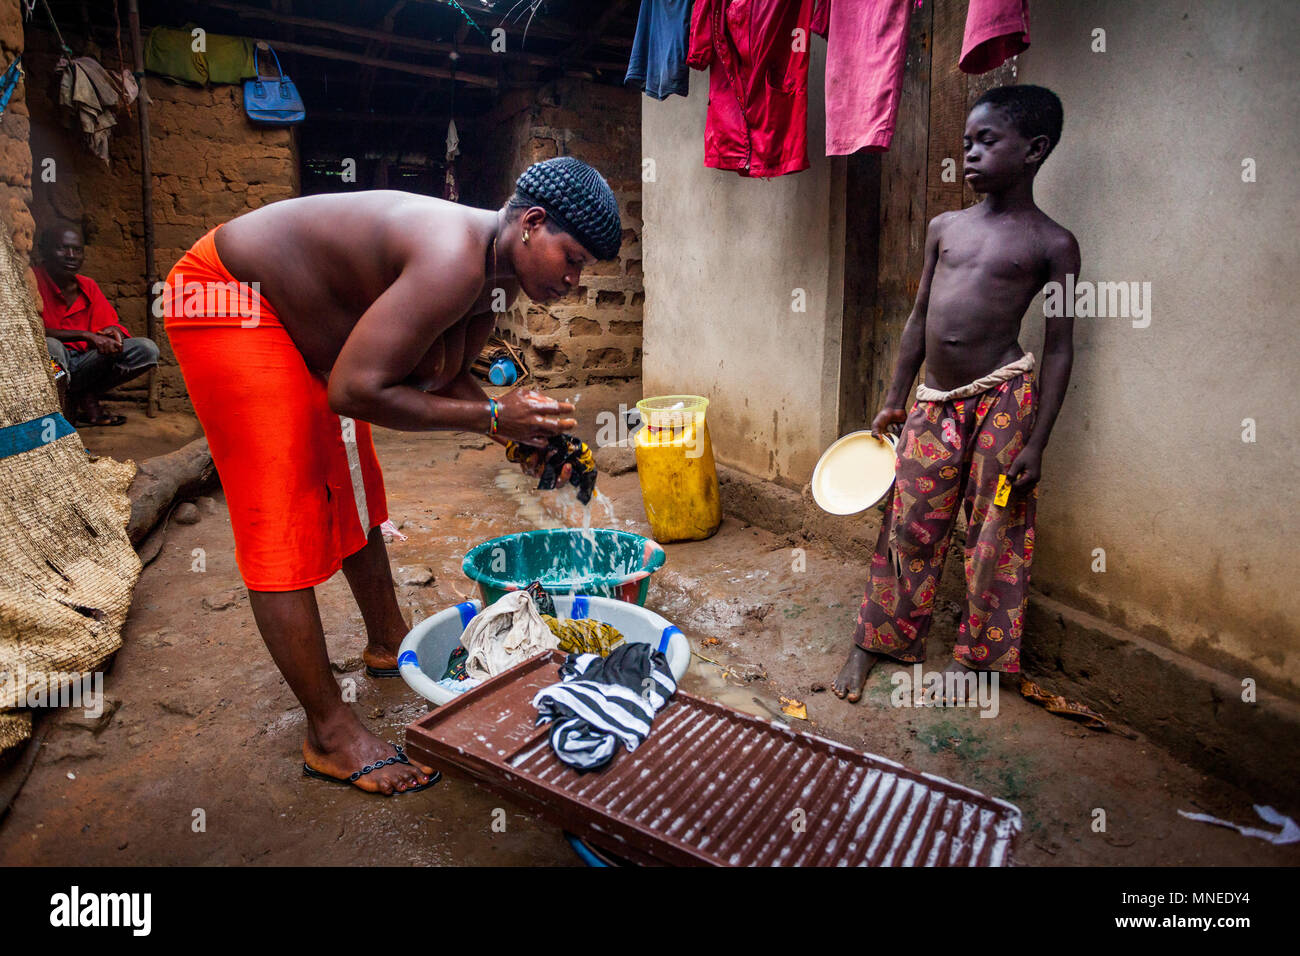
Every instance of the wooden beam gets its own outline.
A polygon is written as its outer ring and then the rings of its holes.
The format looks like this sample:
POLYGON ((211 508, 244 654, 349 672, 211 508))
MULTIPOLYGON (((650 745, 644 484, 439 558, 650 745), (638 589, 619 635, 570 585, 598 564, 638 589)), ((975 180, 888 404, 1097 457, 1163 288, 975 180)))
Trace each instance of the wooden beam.
POLYGON ((881 154, 859 151, 846 157, 845 194, 845 245, 838 416, 838 435, 869 428, 878 406, 871 404, 877 397, 871 384, 876 367, 874 348, 876 328, 883 316, 878 297, 881 181, 881 154))
POLYGON ((597 43, 611 21, 620 13, 626 5, 626 0, 613 0, 600 15, 593 26, 575 43, 562 54, 562 58, 569 62, 584 56, 587 50, 597 43))
MULTIPOLYGON (((580 41, 584 36, 581 32, 560 25, 554 20, 548 17, 537 16, 528 28, 528 35, 544 39, 567 41, 571 43, 580 41)), ((508 25, 502 20, 481 16, 476 21, 488 33, 497 26, 506 26, 517 29, 522 37, 527 15, 516 20, 510 21, 508 25)), ((601 40, 601 45, 617 49, 631 49, 633 38, 615 37, 606 37, 601 40)), ((450 11, 463 19, 446 0, 413 0, 413 2, 436 6, 450 11)), ((512 1, 499 9, 503 15, 514 5, 512 1)), ((483 14, 487 11, 477 11, 470 9, 471 16, 475 13, 483 14)))
MULTIPOLYGON (((557 68, 561 65, 557 57, 520 51, 497 53, 486 47, 435 41, 310 17, 278 15, 271 11, 225 0, 211 0, 206 6, 230 12, 241 18, 264 20, 279 24, 300 26, 308 29, 355 38, 385 42, 394 46, 423 52, 448 54, 455 52, 462 56, 505 58, 510 61, 519 62, 537 66, 557 68)), ((606 69, 626 68, 626 64, 620 65, 611 61, 591 64, 606 69)))
MULTIPOLYGON (((362 108, 369 111, 376 74, 376 68, 369 67, 364 70, 360 90, 360 97, 362 108)), ((406 4, 406 0, 395 0, 379 23, 382 32, 392 33, 396 16, 406 4)), ((365 55, 386 57, 390 54, 392 43, 386 40, 367 40, 365 55)))
POLYGON ((426 77, 451 80, 488 88, 497 88, 497 79, 456 69, 454 77, 450 69, 425 66, 399 61, 394 61, 312 45, 275 40, 274 44, 277 51, 298 53, 307 56, 348 62, 426 77))
POLYGON ((450 116, 440 116, 342 111, 318 111, 311 114, 311 122, 316 123, 333 121, 351 124, 360 123, 400 123, 420 126, 447 127, 450 116))
POLYGON ((905 69, 902 78, 897 125, 890 149, 881 155, 877 304, 880 310, 872 332, 873 376, 867 387, 870 392, 869 408, 881 409, 896 364, 903 330, 913 305, 923 267, 926 230, 926 171, 929 135, 931 50, 933 3, 911 11, 905 69))
POLYGON ((959 210, 969 204, 963 197, 974 195, 962 177, 964 128, 967 109, 967 75, 958 68, 964 33, 967 5, 963 0, 935 0, 932 4, 933 31, 932 35, 927 159, 927 196, 925 218, 927 222, 943 212, 959 210), (948 180, 944 179, 944 163, 949 161, 951 174, 948 180))
MULTIPOLYGON (((143 233, 145 268, 145 300, 149 307, 146 311, 146 336, 154 341, 158 339, 153 303, 156 279, 155 244, 152 192, 150 113, 145 70, 144 46, 141 33, 138 0, 128 0, 129 27, 133 47, 134 73, 138 86, 139 94, 137 101, 139 131, 141 142, 141 186, 143 233)), ((148 371, 146 413, 148 419, 158 416, 160 382, 156 365, 148 371)))

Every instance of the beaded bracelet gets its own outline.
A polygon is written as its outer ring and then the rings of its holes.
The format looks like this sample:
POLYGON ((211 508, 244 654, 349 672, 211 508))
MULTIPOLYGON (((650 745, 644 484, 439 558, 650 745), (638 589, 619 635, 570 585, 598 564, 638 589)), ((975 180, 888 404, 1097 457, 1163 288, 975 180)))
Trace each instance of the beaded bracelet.
POLYGON ((500 403, 494 399, 490 399, 489 404, 489 409, 491 417, 488 435, 496 435, 498 430, 498 423, 500 408, 500 403))

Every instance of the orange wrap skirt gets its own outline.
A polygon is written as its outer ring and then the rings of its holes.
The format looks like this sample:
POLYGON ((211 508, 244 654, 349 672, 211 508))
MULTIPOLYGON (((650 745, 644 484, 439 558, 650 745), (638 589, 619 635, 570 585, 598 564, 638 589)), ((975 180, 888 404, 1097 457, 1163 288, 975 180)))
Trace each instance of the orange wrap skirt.
POLYGON ((370 531, 387 520, 385 489, 368 424, 337 415, 328 408, 326 382, 312 373, 270 304, 253 288, 239 286, 216 254, 215 228, 200 239, 169 271, 164 299, 165 329, 205 435, 227 499, 234 532, 236 561, 247 588, 260 591, 287 591, 317 586, 339 570, 343 559, 365 547, 370 531))

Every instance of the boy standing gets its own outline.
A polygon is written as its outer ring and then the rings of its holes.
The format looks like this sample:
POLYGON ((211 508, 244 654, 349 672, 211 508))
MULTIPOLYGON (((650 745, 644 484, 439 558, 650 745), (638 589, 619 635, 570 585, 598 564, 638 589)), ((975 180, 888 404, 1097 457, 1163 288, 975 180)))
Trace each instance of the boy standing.
POLYGON ((968 116, 964 137, 965 180, 986 199, 974 207, 939 215, 930 223, 917 301, 903 333, 898 364, 884 404, 871 425, 874 433, 903 424, 897 447, 896 478, 878 540, 850 654, 832 686, 837 696, 857 701, 870 670, 883 656, 906 662, 921 662, 947 548, 959 505, 967 516, 966 606, 949 670, 1018 673, 1034 533, 1034 513, 1042 454, 1065 395, 1073 359, 1071 317, 1047 318, 1039 396, 1034 357, 1019 347, 1020 324, 1027 307, 1045 283, 1078 274, 1081 258, 1075 237, 1036 207, 1032 187, 1038 169, 1059 140, 1063 118, 1061 103, 1053 92, 1030 84, 994 88, 981 96, 968 116), (905 410, 905 397, 924 360, 927 374, 909 415, 905 410))

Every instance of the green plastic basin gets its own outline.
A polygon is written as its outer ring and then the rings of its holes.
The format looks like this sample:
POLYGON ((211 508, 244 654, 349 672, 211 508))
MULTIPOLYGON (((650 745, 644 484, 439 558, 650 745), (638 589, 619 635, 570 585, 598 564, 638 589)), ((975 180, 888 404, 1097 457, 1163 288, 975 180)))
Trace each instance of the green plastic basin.
POLYGON ((538 580, 551 593, 611 597, 644 606, 651 574, 665 563, 664 549, 651 539, 629 532, 611 529, 546 529, 513 534, 488 540, 476 546, 465 555, 462 566, 466 575, 477 583, 484 603, 491 604, 510 591, 523 588, 538 580))

